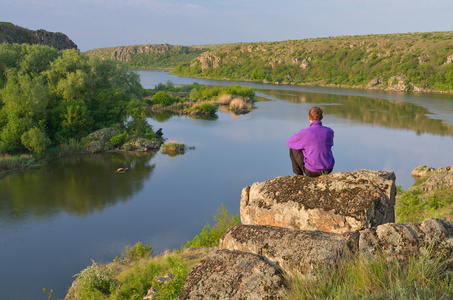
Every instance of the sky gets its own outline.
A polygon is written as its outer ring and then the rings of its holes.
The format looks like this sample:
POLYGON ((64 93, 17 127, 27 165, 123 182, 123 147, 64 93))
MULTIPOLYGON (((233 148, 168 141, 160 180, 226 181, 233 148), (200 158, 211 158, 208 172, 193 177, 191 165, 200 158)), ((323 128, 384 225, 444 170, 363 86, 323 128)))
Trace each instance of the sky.
POLYGON ((309 38, 348 35, 442 31, 453 31, 453 0, 286 0, 279 1, 257 0, 62 0, 0 0, 0 20, 33 30, 42 29, 53 32, 63 32, 83 51, 106 47, 149 44, 196 45, 233 43, 242 42, 262 42, 305 39, 309 38))

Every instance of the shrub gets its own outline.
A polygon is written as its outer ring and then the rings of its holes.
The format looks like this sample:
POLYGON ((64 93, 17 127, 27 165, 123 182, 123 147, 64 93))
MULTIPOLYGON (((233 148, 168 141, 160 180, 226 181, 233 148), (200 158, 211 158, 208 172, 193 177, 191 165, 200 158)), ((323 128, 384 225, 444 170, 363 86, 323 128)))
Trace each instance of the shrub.
POLYGON ((108 294, 113 286, 114 287, 115 283, 112 277, 113 274, 112 271, 104 267, 100 267, 93 259, 92 261, 92 265, 87 267, 79 273, 75 275, 78 279, 78 292, 77 299, 91 299, 102 298, 104 294, 108 294))
POLYGON ((208 223, 202 230, 200 234, 195 236, 195 237, 192 241, 188 241, 184 248, 214 247, 218 245, 221 237, 227 230, 229 228, 235 225, 240 224, 239 216, 235 215, 229 215, 227 207, 221 204, 216 215, 214 215, 214 219, 216 223, 213 227, 208 223))
POLYGON ((51 142, 50 140, 43 131, 36 127, 34 127, 23 134, 21 138, 22 143, 27 149, 31 151, 39 154, 44 152, 51 142))
POLYGON ((167 257, 167 263, 170 269, 170 273, 174 275, 173 279, 168 282, 164 283, 158 283, 152 286, 157 290, 156 299, 177 299, 183 288, 188 274, 188 268, 181 257, 167 257))
POLYGON ((162 146, 161 148, 163 152, 169 152, 184 151, 186 146, 186 145, 182 143, 178 143, 171 141, 163 145, 162 146))
POLYGON ((126 254, 124 253, 123 252, 120 258, 116 257, 113 261, 137 261, 143 258, 148 257, 152 254, 151 253, 152 247, 148 245, 144 245, 139 241, 132 247, 126 246, 126 254))
POLYGON ((157 104, 159 104, 163 106, 168 106, 175 102, 172 98, 171 95, 165 92, 161 91, 159 91, 153 96, 152 101, 157 104))
POLYGON ((124 132, 124 133, 117 134, 111 137, 109 144, 113 147, 120 147, 125 142, 127 135, 128 134, 124 132))
POLYGON ((212 115, 216 113, 218 109, 218 108, 216 105, 204 102, 203 103, 195 105, 185 111, 189 113, 196 112, 198 112, 202 114, 208 115, 212 115))

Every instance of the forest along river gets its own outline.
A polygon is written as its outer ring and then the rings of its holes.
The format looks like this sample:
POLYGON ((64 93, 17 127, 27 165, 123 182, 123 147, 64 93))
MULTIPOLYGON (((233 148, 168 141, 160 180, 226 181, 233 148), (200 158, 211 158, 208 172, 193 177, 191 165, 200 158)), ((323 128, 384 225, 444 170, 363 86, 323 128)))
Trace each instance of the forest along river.
POLYGON ((40 170, 13 173, 0 180, 0 299, 44 299, 43 288, 55 290, 53 299, 63 298, 76 273, 91 264, 91 258, 98 262, 109 262, 126 250, 126 245, 133 245, 138 241, 151 245, 155 254, 182 246, 200 232, 207 222, 214 224, 213 217, 221 203, 226 205, 231 213, 238 214, 242 187, 279 176, 292 175, 286 140, 297 131, 309 125, 307 118, 309 108, 315 105, 322 107, 325 113, 323 123, 335 130, 335 143, 333 150, 336 161, 334 172, 342 172, 360 169, 388 170, 396 172, 397 184, 406 189, 412 185, 411 170, 420 165, 429 165, 436 168, 453 164, 453 95, 408 94, 344 89, 268 85, 246 82, 212 81, 178 77, 163 71, 140 71, 142 86, 152 89, 156 84, 172 81, 175 85, 197 83, 213 85, 238 85, 255 88, 258 100, 249 114, 239 116, 219 112, 216 120, 195 119, 185 116, 175 116, 149 120, 155 130, 162 128, 165 137, 196 148, 174 157, 158 153, 139 156, 115 154, 87 155, 54 160, 40 170), (114 173, 118 167, 128 167, 130 171, 123 174, 114 173))

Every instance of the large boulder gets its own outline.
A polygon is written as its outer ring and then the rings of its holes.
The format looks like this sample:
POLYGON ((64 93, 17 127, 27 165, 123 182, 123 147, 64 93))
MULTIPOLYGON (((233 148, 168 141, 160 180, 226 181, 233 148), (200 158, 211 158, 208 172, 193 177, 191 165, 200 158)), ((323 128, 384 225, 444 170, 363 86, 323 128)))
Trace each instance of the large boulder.
POLYGON ((253 254, 236 251, 222 250, 216 250, 211 253, 200 261, 190 272, 187 278, 184 288, 178 298, 179 300, 188 299, 279 299, 284 299, 286 283, 282 270, 277 265, 273 264, 263 257, 253 254))
POLYGON ((240 209, 242 225, 267 225, 302 230, 318 230, 326 232, 342 233, 370 228, 383 224, 395 221, 394 209, 396 189, 395 184, 395 173, 386 171, 360 170, 350 172, 329 174, 314 178, 303 176, 293 176, 279 177, 263 182, 258 182, 242 190, 240 209))
POLYGON ((344 234, 332 233, 327 233, 319 231, 309 231, 293 230, 285 228, 268 226, 246 225, 236 225, 228 230, 220 240, 219 249, 236 250, 261 255, 272 261, 277 263, 286 273, 292 273, 297 270, 299 274, 306 275, 314 275, 313 273, 318 265, 332 265, 344 254, 357 252, 359 243, 359 232, 348 233, 344 234))

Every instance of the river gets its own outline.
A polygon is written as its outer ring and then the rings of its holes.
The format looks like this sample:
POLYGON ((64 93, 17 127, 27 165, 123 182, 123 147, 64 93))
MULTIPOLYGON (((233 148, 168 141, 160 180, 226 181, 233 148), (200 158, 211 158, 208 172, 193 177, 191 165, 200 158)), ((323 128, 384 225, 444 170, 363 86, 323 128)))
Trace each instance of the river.
POLYGON ((63 298, 76 273, 91 264, 91 258, 98 262, 109 262, 126 250, 126 245, 133 245, 138 241, 151 245, 155 254, 182 246, 200 232, 207 222, 214 224, 213 217, 221 203, 226 205, 231 213, 238 214, 242 187, 279 176, 292 175, 286 140, 301 128, 308 126, 307 114, 310 107, 317 105, 324 109, 323 124, 335 130, 335 143, 333 150, 336 161, 334 172, 343 172, 361 169, 390 170, 396 172, 397 184, 406 189, 412 185, 411 170, 420 165, 429 165, 436 168, 453 164, 453 96, 432 94, 410 94, 344 89, 259 84, 247 82, 215 81, 178 77, 163 71, 137 70, 145 89, 171 80, 175 85, 197 82, 212 85, 238 85, 255 88, 257 101, 250 113, 241 116, 220 112, 215 120, 194 119, 186 116, 163 116, 149 121, 155 129, 162 128, 165 137, 195 148, 182 155, 168 156, 160 152, 141 156, 110 154, 78 156, 51 161, 42 169, 11 174, 0 180, 0 277, 1 299, 45 299, 43 288, 54 290, 53 300, 63 298), (130 171, 121 175, 115 172, 118 167, 128 167, 130 171))

